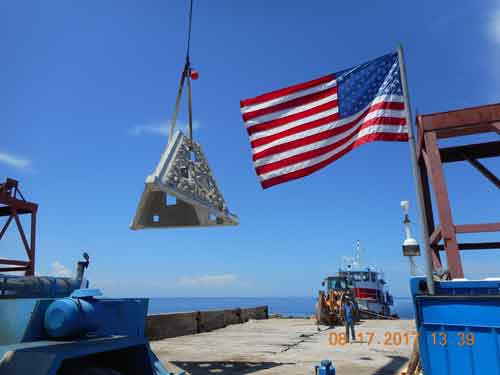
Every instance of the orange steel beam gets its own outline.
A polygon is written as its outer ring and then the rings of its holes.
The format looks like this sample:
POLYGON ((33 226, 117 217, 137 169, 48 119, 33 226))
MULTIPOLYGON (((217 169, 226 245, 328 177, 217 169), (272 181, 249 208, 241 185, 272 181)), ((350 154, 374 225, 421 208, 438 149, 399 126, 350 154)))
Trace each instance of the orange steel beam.
POLYGON ((460 258, 458 245, 452 217, 450 203, 440 156, 439 149, 437 143, 437 135, 433 132, 428 132, 424 134, 424 140, 430 167, 429 173, 435 193, 437 210, 439 214, 441 231, 443 239, 445 243, 446 254, 448 265, 452 278, 463 278, 464 275, 460 258))
POLYGON ((29 266, 29 261, 16 260, 3 258, 0 258, 0 264, 8 265, 25 266, 29 266))
POLYGON ((468 162, 486 178, 492 183, 499 189, 500 189, 500 180, 497 176, 481 163, 477 160, 469 157, 468 155, 464 155, 464 156, 468 162))
POLYGON ((424 118, 424 132, 435 131, 438 138, 443 138, 460 136, 483 133, 492 131, 496 124, 500 123, 500 104, 495 104, 457 110, 420 116, 419 117, 424 118))
POLYGON ((417 154, 419 167, 421 171, 425 210, 429 224, 429 242, 433 251, 432 256, 436 268, 440 266, 439 251, 445 251, 448 269, 452 278, 460 278, 464 276, 460 254, 460 250, 493 249, 500 248, 500 242, 464 243, 458 243, 456 234, 465 233, 490 232, 500 232, 500 223, 472 224, 454 225, 453 218, 443 168, 443 163, 464 161, 468 162, 496 186, 500 188, 500 179, 476 159, 495 157, 500 156, 500 142, 498 141, 443 148, 439 148, 438 140, 442 138, 457 137, 488 132, 500 133, 500 104, 496 104, 417 116, 418 140, 417 154), (431 197, 432 192, 437 210, 438 226, 434 223, 433 203, 431 197))
MULTIPOLYGON (((460 243, 459 245, 459 249, 462 250, 481 250, 496 249, 500 249, 500 242, 482 242, 480 243, 460 243)), ((444 249, 444 245, 438 245, 437 247, 439 251, 443 251, 444 249)))
POLYGON ((500 141, 495 141, 491 142, 487 142, 461 146, 442 148, 440 150, 441 158, 443 163, 462 161, 466 160, 469 158, 477 159, 495 157, 500 156, 500 141))
POLYGON ((431 245, 435 245, 439 243, 439 242, 442 238, 442 234, 440 226, 438 226, 432 233, 429 241, 431 245))
POLYGON ((500 222, 496 223, 492 223, 474 224, 466 224, 456 225, 455 227, 456 233, 472 233, 491 232, 495 232, 500 231, 500 222))
POLYGON ((26 201, 18 187, 18 181, 8 178, 0 186, 0 213, 0 217, 8 217, 0 231, 0 241, 12 222, 15 222, 28 259, 29 260, 20 260, 0 258, 0 265, 16 266, 18 267, 0 267, 0 272, 5 272, 24 271, 26 275, 34 275, 35 270, 36 226, 36 216, 38 205, 32 202, 26 201), (29 214, 31 217, 31 226, 28 239, 19 216, 29 214))

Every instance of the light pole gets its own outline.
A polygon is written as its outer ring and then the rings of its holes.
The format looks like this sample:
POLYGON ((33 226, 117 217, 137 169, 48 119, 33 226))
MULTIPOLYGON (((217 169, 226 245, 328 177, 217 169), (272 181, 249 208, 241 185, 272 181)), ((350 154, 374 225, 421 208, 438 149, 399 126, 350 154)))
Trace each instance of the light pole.
POLYGON ((418 244, 416 240, 411 237, 411 231, 410 224, 411 222, 408 215, 409 207, 409 201, 404 200, 400 203, 402 210, 403 208, 404 218, 403 222, 405 225, 405 235, 406 237, 403 243, 403 255, 408 257, 410 266, 410 272, 411 276, 416 276, 417 272, 417 268, 415 260, 415 256, 420 256, 420 249, 418 244))

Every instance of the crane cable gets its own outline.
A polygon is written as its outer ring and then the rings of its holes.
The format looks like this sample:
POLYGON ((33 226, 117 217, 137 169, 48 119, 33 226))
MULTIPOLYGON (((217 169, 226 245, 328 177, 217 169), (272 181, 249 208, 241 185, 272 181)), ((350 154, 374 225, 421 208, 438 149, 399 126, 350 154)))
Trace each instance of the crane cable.
POLYGON ((192 16, 193 0, 189 0, 189 7, 188 26, 188 32, 187 43, 186 58, 186 62, 190 63, 189 62, 190 54, 189 56, 190 50, 191 32, 192 26, 191 28, 192 22, 192 16))
POLYGON ((193 0, 189 0, 188 24, 187 41, 186 55, 185 64, 182 72, 178 91, 172 119, 170 124, 169 133, 169 141, 172 139, 175 126, 182 96, 185 81, 187 88, 188 112, 188 126, 190 143, 190 147, 193 140, 192 114, 191 75, 190 51, 192 16, 193 0))

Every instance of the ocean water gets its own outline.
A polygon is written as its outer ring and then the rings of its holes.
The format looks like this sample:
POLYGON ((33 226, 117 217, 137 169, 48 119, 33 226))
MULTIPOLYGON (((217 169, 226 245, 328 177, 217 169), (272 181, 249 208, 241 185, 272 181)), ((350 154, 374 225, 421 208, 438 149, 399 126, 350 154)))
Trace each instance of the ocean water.
MULTIPOLYGON (((264 305, 268 305, 270 314, 280 314, 285 316, 302 317, 308 317, 314 315, 315 311, 315 298, 311 297, 294 297, 272 298, 255 297, 239 298, 234 297, 228 298, 204 297, 198 297, 196 298, 151 298, 149 305, 149 313, 153 314, 175 312, 181 312, 213 310, 252 307, 264 305)), ((395 298, 393 309, 401 318, 412 319, 414 316, 413 306, 410 298, 395 298)))

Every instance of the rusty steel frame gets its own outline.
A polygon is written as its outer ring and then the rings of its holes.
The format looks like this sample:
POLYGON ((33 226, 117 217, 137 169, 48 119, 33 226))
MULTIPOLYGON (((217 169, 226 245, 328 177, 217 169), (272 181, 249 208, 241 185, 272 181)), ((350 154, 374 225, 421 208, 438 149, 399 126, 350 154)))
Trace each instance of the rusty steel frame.
POLYGON ((0 184, 0 206, 0 217, 7 217, 7 219, 1 228, 0 233, 0 240, 2 239, 6 231, 12 222, 15 221, 22 242, 25 249, 28 260, 19 260, 0 258, 0 272, 5 272, 24 271, 26 276, 34 275, 35 271, 36 224, 36 217, 38 206, 36 203, 26 201, 18 187, 18 181, 13 179, 7 178, 5 182, 0 184), (31 226, 28 239, 20 219, 20 215, 30 215, 31 226))
POLYGON ((439 148, 438 139, 471 135, 488 132, 494 132, 500 135, 500 104, 495 104, 440 113, 417 116, 418 141, 417 150, 417 161, 421 174, 421 183, 424 195, 424 209, 428 224, 429 241, 434 268, 443 268, 440 251, 446 252, 448 270, 452 278, 463 278, 464 274, 460 254, 460 250, 500 249, 500 242, 458 243, 457 234, 462 233, 500 232, 500 222, 493 223, 469 224, 456 225, 453 220, 445 178, 443 171, 443 163, 466 161, 470 164, 500 190, 500 179, 476 159, 495 157, 500 156, 500 141, 472 144, 454 147, 439 148), (431 194, 432 189, 437 209, 439 224, 435 224, 431 194))

